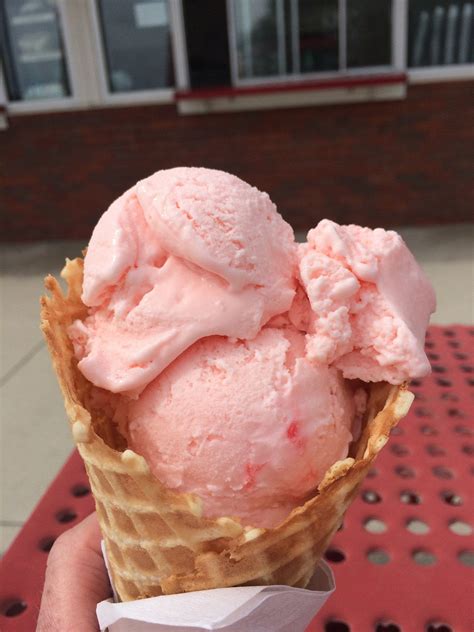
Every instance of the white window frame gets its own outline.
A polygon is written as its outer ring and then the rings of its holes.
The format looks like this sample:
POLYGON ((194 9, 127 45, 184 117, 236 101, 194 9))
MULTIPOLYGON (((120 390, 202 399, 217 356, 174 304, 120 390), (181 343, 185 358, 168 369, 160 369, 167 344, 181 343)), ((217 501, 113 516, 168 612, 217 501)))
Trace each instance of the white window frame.
MULTIPOLYGON (((351 77, 405 71, 405 55, 400 55, 398 51, 405 45, 407 17, 406 4, 407 0, 392 0, 391 36, 392 40, 391 53, 391 64, 367 67, 347 68, 347 47, 346 32, 347 0, 338 0, 338 15, 339 69, 335 70, 306 73, 296 72, 260 77, 239 78, 238 73, 238 60, 235 3, 242 0, 227 0, 230 64, 232 86, 239 87, 288 83, 302 83, 325 78, 331 79, 343 76, 351 77)), ((298 17, 297 0, 290 0, 290 12, 296 28, 291 29, 295 32, 299 31, 297 17, 298 17)), ((299 48, 296 56, 294 53, 297 48, 297 38, 292 32, 293 68, 298 67, 299 55, 299 48)), ((278 7, 282 0, 276 0, 278 14, 278 7)))
POLYGON ((2 65, 0 63, 0 107, 6 107, 7 103, 7 94, 6 87, 3 75, 2 65))
MULTIPOLYGON (((474 79, 474 63, 428 66, 410 67, 408 56, 408 21, 409 17, 407 11, 406 24, 407 38, 405 48, 407 57, 406 62, 406 69, 410 83, 414 84, 419 83, 425 83, 442 81, 470 80, 474 79)), ((471 29, 474 29, 474 15, 471 16, 471 29)))
POLYGON ((464 64, 454 65, 450 66, 440 66, 413 68, 406 68, 410 84, 425 83, 430 83, 440 81, 449 81, 474 80, 474 64, 464 64))
POLYGON ((407 29, 408 23, 408 0, 392 0, 392 62, 394 67, 397 72, 405 72, 406 68, 407 53, 408 33, 407 29))
POLYGON ((0 130, 5 130, 8 126, 6 112, 7 102, 7 98, 5 86, 2 72, 0 67, 0 130))
POLYGON ((169 0, 170 29, 175 76, 175 87, 179 90, 189 90, 190 86, 189 69, 185 28, 182 0, 169 0))

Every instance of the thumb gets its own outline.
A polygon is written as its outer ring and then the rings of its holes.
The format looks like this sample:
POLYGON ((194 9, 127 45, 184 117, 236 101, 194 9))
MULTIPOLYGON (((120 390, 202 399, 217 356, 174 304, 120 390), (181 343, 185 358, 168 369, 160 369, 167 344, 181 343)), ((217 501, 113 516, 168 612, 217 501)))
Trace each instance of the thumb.
POLYGON ((91 632, 97 630, 96 604, 112 595, 100 547, 101 535, 95 511, 75 527, 62 534, 55 542, 48 557, 45 581, 37 627, 37 632, 57 632, 67 630, 71 632, 91 632))

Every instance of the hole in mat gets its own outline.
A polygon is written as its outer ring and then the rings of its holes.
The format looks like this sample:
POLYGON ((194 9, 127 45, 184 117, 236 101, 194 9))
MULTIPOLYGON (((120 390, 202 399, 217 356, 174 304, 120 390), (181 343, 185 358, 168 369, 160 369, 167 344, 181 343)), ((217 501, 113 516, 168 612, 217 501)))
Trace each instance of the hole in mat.
POLYGON ((387 526, 385 522, 378 518, 372 517, 364 520, 364 527, 367 532, 374 534, 378 534, 383 533, 387 531, 387 526))
POLYGON ((443 335, 447 337, 453 337, 455 336, 455 332, 451 330, 447 329, 446 329, 444 330, 443 331, 443 335))
POLYGON ((408 449, 405 445, 401 444, 395 443, 390 446, 390 450, 394 455, 402 457, 402 456, 406 456, 410 453, 408 449))
POLYGON ((441 399, 449 401, 459 401, 459 399, 457 395, 453 393, 449 392, 445 392, 441 394, 441 399))
POLYGON ((413 551, 411 555, 413 559, 418 565, 427 566, 434 565, 436 562, 436 556, 431 552, 425 549, 418 549, 413 551))
POLYGON ((474 372, 474 368, 472 366, 468 365, 463 365, 460 367, 463 372, 470 373, 474 372))
POLYGON ((431 417, 432 415, 431 411, 429 409, 421 407, 417 407, 414 411, 416 416, 421 417, 431 417))
POLYGON ((406 527, 409 532, 418 535, 426 535, 430 530, 429 526, 423 520, 417 519, 411 519, 406 522, 406 527))
POLYGON ((86 485, 82 483, 77 483, 79 484, 74 485, 71 490, 72 495, 76 497, 82 497, 87 495, 90 494, 90 488, 86 485))
POLYGON ((438 365, 432 365, 432 371, 435 373, 444 373, 446 372, 446 368, 444 366, 438 365))
POLYGON ((448 343, 448 345, 452 348, 459 348, 459 342, 450 340, 448 343))
POLYGON ((441 622, 431 622, 427 624, 426 629, 425 627, 426 632, 454 632, 451 626, 441 622))
POLYGON ((338 549, 336 549, 330 548, 332 549, 328 549, 325 553, 325 559, 331 562, 338 563, 343 562, 346 558, 344 552, 338 549))
POLYGON ((464 521, 460 520, 454 520, 449 523, 449 527, 450 531, 457 535, 462 536, 468 536, 472 534, 473 530, 470 524, 464 521))
POLYGON ((77 514, 71 509, 63 509, 56 513, 56 519, 61 523, 67 523, 71 522, 77 518, 77 514))
POLYGON ((439 357, 441 357, 437 354, 432 352, 428 352, 430 353, 427 353, 428 358, 433 361, 439 360, 439 357))
POLYGON ((46 536, 39 541, 38 544, 39 549, 45 552, 49 552, 51 549, 57 537, 53 536, 46 536))
POLYGON ((452 386, 452 382, 449 380, 445 378, 437 378, 436 381, 437 384, 442 387, 448 387, 452 386))
POLYGON ((390 560, 388 553, 382 549, 372 549, 367 552, 367 559, 374 564, 379 565, 383 565, 387 564, 390 560))
POLYGON ((457 556, 459 561, 466 566, 470 567, 474 567, 474 551, 472 550, 464 550, 459 552, 457 556))
POLYGON ((438 434, 438 430, 435 428, 429 425, 425 424, 425 425, 420 426, 420 431, 423 435, 428 436, 434 436, 438 434))
POLYGON ((468 359, 468 355, 464 353, 456 352, 454 354, 455 359, 462 360, 466 360, 468 359))
POLYGON ((395 473, 402 478, 414 478, 415 474, 414 470, 408 466, 400 465, 395 468, 395 473))
POLYGON ((325 623, 324 632, 350 632, 350 626, 343 621, 339 620, 330 620, 325 623))
POLYGON ((464 415, 459 409, 455 408, 449 408, 447 412, 448 412, 448 416, 457 418, 461 418, 465 416, 464 415))
POLYGON ((382 498, 381 497, 376 491, 370 490, 364 490, 361 495, 363 501, 370 504, 375 504, 381 502, 382 498))
POLYGON ((400 493, 400 499, 403 503, 408 504, 412 504, 417 505, 421 503, 421 497, 415 492, 407 490, 405 490, 400 493))
POLYGON ((371 468, 368 472, 366 476, 366 478, 373 478, 377 476, 378 474, 378 470, 375 468, 371 468))
POLYGON ((435 444, 430 444, 426 445, 425 450, 430 456, 434 457, 445 456, 446 454, 445 450, 439 446, 435 444))
POLYGON ((452 479, 453 477, 453 473, 448 468, 441 466, 436 466, 432 468, 432 471, 435 476, 439 478, 446 479, 452 479))
POLYGON ((458 425, 454 427, 454 432, 466 436, 472 436, 472 430, 466 426, 460 425, 458 425))
POLYGON ((474 455, 474 445, 470 444, 466 444, 462 446, 462 452, 467 455, 470 456, 474 455))
POLYGON ((2 603, 1 608, 1 612, 4 616, 9 617, 15 617, 23 613, 27 608, 27 604, 19 598, 12 598, 2 603))
POLYGON ((375 632, 401 632, 401 628, 396 623, 388 621, 377 622, 375 629, 375 632))
POLYGON ((444 490, 439 494, 444 502, 452 506, 459 506, 463 504, 463 501, 461 496, 450 490, 444 490))

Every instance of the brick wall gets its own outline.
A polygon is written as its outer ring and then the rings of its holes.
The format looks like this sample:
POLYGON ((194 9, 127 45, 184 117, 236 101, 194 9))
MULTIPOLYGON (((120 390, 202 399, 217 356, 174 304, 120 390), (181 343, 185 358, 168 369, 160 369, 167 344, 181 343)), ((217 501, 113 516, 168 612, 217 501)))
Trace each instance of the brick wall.
POLYGON ((474 163, 473 82, 410 86, 405 101, 182 117, 178 116, 174 105, 95 110, 11 117, 9 129, 0 133, 0 203, 4 214, 2 241, 66 238, 86 239, 98 218, 114 198, 134 182, 156 170, 179 165, 208 166, 230 171, 269 193, 286 219, 298 230, 306 230, 323 217, 369 225, 429 224, 471 220, 473 205, 472 168, 474 163))

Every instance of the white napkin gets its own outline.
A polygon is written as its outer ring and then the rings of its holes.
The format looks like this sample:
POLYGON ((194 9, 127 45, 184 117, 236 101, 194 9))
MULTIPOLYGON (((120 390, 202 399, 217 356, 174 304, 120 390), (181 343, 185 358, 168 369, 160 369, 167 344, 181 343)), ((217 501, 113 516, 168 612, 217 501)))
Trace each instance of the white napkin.
POLYGON ((99 603, 97 607, 97 615, 102 632, 107 629, 111 632, 202 632, 210 630, 216 630, 228 632, 304 632, 307 626, 335 589, 334 577, 330 568, 322 561, 318 565, 310 582, 306 589, 275 585, 271 586, 252 586, 218 589, 163 596, 115 604, 112 599, 99 603))

